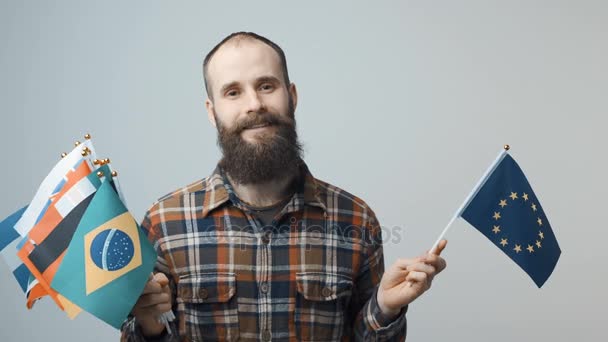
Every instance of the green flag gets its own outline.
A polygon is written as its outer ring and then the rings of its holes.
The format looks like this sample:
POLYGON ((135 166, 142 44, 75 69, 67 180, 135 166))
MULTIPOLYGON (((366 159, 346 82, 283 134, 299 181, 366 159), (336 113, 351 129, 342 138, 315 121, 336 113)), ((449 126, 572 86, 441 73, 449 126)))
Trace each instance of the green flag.
POLYGON ((96 192, 78 225, 61 264, 51 284, 53 289, 80 307, 114 327, 119 328, 133 307, 144 287, 156 261, 156 252, 122 202, 107 178, 96 192))

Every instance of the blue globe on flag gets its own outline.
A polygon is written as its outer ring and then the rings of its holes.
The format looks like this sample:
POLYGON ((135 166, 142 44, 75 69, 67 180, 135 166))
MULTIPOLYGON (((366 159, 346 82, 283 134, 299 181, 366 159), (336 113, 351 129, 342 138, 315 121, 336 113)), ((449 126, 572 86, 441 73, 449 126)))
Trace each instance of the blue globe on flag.
POLYGON ((134 255, 134 245, 132 239, 124 232, 116 228, 103 230, 95 236, 90 247, 90 255, 92 260, 96 266, 106 271, 116 271, 121 269, 128 265, 134 255))

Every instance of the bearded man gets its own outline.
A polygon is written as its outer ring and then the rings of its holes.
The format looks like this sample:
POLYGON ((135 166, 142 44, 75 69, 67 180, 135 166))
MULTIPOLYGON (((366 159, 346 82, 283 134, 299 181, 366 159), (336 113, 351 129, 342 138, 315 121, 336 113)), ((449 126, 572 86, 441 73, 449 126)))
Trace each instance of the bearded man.
POLYGON ((285 55, 280 47, 266 38, 250 32, 238 32, 227 37, 211 50, 204 60, 203 69, 207 94, 206 107, 211 124, 217 128, 218 140, 223 156, 211 175, 161 198, 146 213, 141 226, 155 244, 158 256, 154 277, 149 281, 122 330, 122 341, 199 341, 208 340, 293 341, 405 340, 407 306, 429 288, 434 276, 446 268, 445 260, 439 256, 447 242, 443 240, 435 251, 414 258, 397 260, 385 273, 381 229, 373 212, 363 200, 343 190, 313 177, 302 157, 302 149, 297 136, 295 115, 298 99, 296 87, 289 79, 285 55), (170 309, 177 316, 168 329, 156 319, 170 309))

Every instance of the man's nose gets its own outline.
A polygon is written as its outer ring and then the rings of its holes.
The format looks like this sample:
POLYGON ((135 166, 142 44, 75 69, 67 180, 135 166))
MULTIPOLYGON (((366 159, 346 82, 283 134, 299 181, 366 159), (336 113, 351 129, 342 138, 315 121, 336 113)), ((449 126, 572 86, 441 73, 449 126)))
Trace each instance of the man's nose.
POLYGON ((261 98, 257 92, 253 91, 249 93, 247 99, 247 113, 259 113, 265 110, 264 104, 261 98))

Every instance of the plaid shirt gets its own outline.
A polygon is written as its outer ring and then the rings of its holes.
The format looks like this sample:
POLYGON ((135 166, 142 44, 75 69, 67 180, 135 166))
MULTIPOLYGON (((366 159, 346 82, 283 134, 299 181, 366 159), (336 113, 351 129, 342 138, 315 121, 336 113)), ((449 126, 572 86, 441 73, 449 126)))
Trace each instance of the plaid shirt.
POLYGON ((173 310, 178 318, 171 325, 172 334, 166 333, 154 339, 145 339, 133 317, 122 326, 122 341, 170 341, 237 340, 374 341, 404 341, 406 332, 405 308, 394 320, 389 320, 380 310, 376 300, 377 288, 384 270, 381 230, 375 215, 365 202, 341 189, 314 178, 304 164, 294 195, 276 216, 270 226, 264 226, 237 196, 219 167, 208 177, 163 197, 148 210, 142 224, 158 253, 156 271, 165 273, 170 280, 173 297, 173 310))

